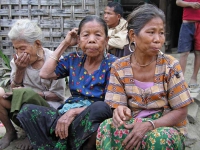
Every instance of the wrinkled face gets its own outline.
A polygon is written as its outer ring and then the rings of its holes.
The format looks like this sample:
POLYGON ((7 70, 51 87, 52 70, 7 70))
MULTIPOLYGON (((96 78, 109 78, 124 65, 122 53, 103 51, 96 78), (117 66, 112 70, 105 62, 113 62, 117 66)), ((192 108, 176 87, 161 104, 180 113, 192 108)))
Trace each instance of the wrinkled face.
POLYGON ((27 41, 21 40, 12 40, 12 43, 16 53, 18 56, 23 55, 23 53, 26 53, 30 55, 30 60, 29 64, 31 64, 36 61, 38 57, 37 58, 38 45, 36 43, 32 44, 25 42, 27 41))
MULTIPOLYGON (((145 54, 148 55, 157 55, 159 51, 162 47, 165 41, 164 28, 164 24, 161 18, 157 17, 152 19, 151 19, 141 30, 138 35, 134 34, 135 33, 131 34, 131 29, 129 32, 129 36, 131 40, 131 42, 135 42, 136 44, 135 50, 145 54)), ((134 32, 133 29, 132 31, 134 32)))
POLYGON ((119 23, 119 19, 120 21, 121 15, 120 14, 116 14, 114 11, 114 10, 113 6, 112 8, 107 6, 106 8, 105 6, 104 15, 104 19, 107 24, 107 25, 109 28, 113 28, 117 26, 119 23))
POLYGON ((88 57, 96 57, 103 56, 105 50, 107 45, 108 39, 106 36, 105 31, 102 25, 95 21, 91 21, 84 24, 81 29, 79 39, 79 46, 88 57))

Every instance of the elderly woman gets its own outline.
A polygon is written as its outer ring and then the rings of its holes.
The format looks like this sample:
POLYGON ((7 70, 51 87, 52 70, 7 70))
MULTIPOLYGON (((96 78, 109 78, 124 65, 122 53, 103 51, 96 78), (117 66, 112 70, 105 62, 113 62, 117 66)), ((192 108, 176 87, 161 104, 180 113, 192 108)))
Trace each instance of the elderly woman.
MULTIPOLYGON (((13 95, 7 95, 3 89, 4 88, 0 88, 0 120, 4 125, 6 129, 6 133, 0 142, 0 149, 4 149, 9 145, 11 141, 17 138, 16 130, 10 120, 11 116, 18 111, 23 103, 27 103, 29 98, 31 99, 30 103, 39 104, 45 103, 46 106, 52 105, 51 106, 56 108, 63 103, 64 98, 65 84, 65 79, 56 80, 48 79, 43 79, 39 77, 40 70, 49 56, 52 54, 52 51, 42 47, 41 40, 42 42, 42 32, 40 28, 34 23, 27 19, 20 19, 15 23, 9 32, 8 36, 11 40, 16 53, 10 64, 12 69, 11 76, 11 87, 15 89, 13 89, 13 95)), ((30 147, 23 141, 18 147, 22 149, 27 149, 30 147)))
POLYGON ((100 150, 117 149, 119 150, 126 149, 184 149, 184 136, 186 133, 186 126, 187 122, 186 118, 187 114, 187 106, 193 102, 184 79, 179 62, 171 56, 163 54, 160 50, 165 42, 165 17, 163 12, 155 6, 149 4, 145 4, 140 6, 131 13, 128 18, 128 35, 130 43, 129 47, 132 54, 116 61, 111 68, 111 74, 105 100, 114 110, 112 119, 108 119, 101 124, 98 130, 97 137, 97 149, 100 150))
POLYGON ((34 149, 95 149, 96 138, 96 132, 100 123, 109 118, 112 117, 112 112, 109 106, 104 102, 105 94, 110 74, 110 69, 111 65, 116 59, 114 55, 107 54, 106 49, 108 42, 108 31, 106 23, 99 16, 86 16, 80 23, 78 29, 76 28, 68 32, 67 36, 49 58, 41 70, 40 75, 42 78, 51 79, 57 79, 69 76, 69 86, 72 96, 66 100, 65 104, 59 108, 59 111, 45 107, 40 107, 29 104, 23 106, 17 117, 25 130, 28 134, 29 138, 34 149), (73 45, 78 43, 78 49, 83 50, 71 53, 59 61, 58 59, 68 47, 73 45))

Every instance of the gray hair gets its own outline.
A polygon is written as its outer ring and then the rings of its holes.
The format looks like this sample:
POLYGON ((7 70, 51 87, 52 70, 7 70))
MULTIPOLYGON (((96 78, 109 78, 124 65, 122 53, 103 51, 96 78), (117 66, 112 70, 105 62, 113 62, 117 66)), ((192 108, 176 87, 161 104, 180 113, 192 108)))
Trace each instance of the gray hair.
POLYGON ((133 29, 135 34, 138 35, 141 30, 148 22, 154 18, 158 17, 162 20, 165 25, 165 15, 163 11, 155 6, 151 4, 144 4, 142 5, 141 5, 135 9, 134 9, 132 13, 130 14, 129 15, 127 19, 128 24, 127 28, 129 32, 130 29, 133 29))
POLYGON ((42 41, 43 37, 41 28, 37 25, 38 24, 28 19, 20 19, 16 21, 12 27, 8 34, 8 37, 12 40, 24 40, 29 43, 33 44, 36 40, 42 41))

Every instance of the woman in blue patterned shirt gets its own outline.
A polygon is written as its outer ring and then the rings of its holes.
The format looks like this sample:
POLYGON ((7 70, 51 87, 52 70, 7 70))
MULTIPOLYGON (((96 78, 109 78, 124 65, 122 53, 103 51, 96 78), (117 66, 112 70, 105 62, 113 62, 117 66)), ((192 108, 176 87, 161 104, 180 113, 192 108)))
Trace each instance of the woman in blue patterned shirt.
POLYGON ((72 96, 67 99, 64 105, 61 106, 58 111, 54 109, 41 106, 37 106, 30 104, 24 105, 17 117, 24 129, 28 134, 29 139, 34 149, 95 149, 96 132, 100 123, 106 119, 112 117, 112 112, 108 105, 103 102, 105 97, 110 74, 110 69, 111 65, 117 58, 111 54, 107 54, 106 49, 108 41, 107 25, 99 16, 87 16, 80 22, 79 29, 76 28, 68 32, 67 36, 49 58, 41 70, 40 75, 42 78, 49 79, 57 79, 69 76, 69 87, 72 96), (74 52, 64 57, 64 59, 59 60, 59 58, 69 46, 75 45, 78 44, 79 51, 74 52))

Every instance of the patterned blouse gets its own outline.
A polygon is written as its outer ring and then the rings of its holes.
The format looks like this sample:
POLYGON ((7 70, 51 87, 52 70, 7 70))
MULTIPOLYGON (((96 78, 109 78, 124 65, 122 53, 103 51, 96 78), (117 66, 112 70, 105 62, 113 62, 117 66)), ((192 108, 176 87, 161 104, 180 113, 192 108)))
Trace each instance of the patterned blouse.
MULTIPOLYGON (((170 55, 165 55, 165 59, 163 55, 159 54, 157 58, 156 65, 154 80, 154 85, 151 87, 144 90, 136 86, 134 82, 134 78, 132 69, 130 63, 130 59, 131 55, 119 59, 112 65, 111 70, 111 74, 107 92, 106 95, 105 100, 111 107, 115 108, 120 105, 128 106, 132 111, 132 116, 135 117, 140 111, 148 109, 159 110, 163 112, 163 115, 174 109, 177 109, 189 105, 193 100, 190 95, 187 85, 184 79, 182 71, 178 61, 170 55), (176 77, 176 72, 178 72, 180 77, 176 77)), ((186 130, 187 119, 185 117, 185 120, 177 125, 176 126, 180 128, 182 133, 185 134, 186 130)))
POLYGON ((81 100, 90 100, 91 102, 98 101, 104 101, 105 95, 107 89, 108 81, 109 81, 111 64, 118 58, 113 55, 109 54, 108 54, 106 58, 103 59, 99 67, 99 69, 90 74, 87 71, 84 67, 84 63, 86 59, 86 55, 82 57, 78 57, 75 52, 74 52, 61 59, 59 62, 56 68, 55 73, 57 74, 58 78, 65 78, 63 77, 69 76, 69 88, 72 96, 67 99, 66 102, 67 103, 79 102, 81 100))

